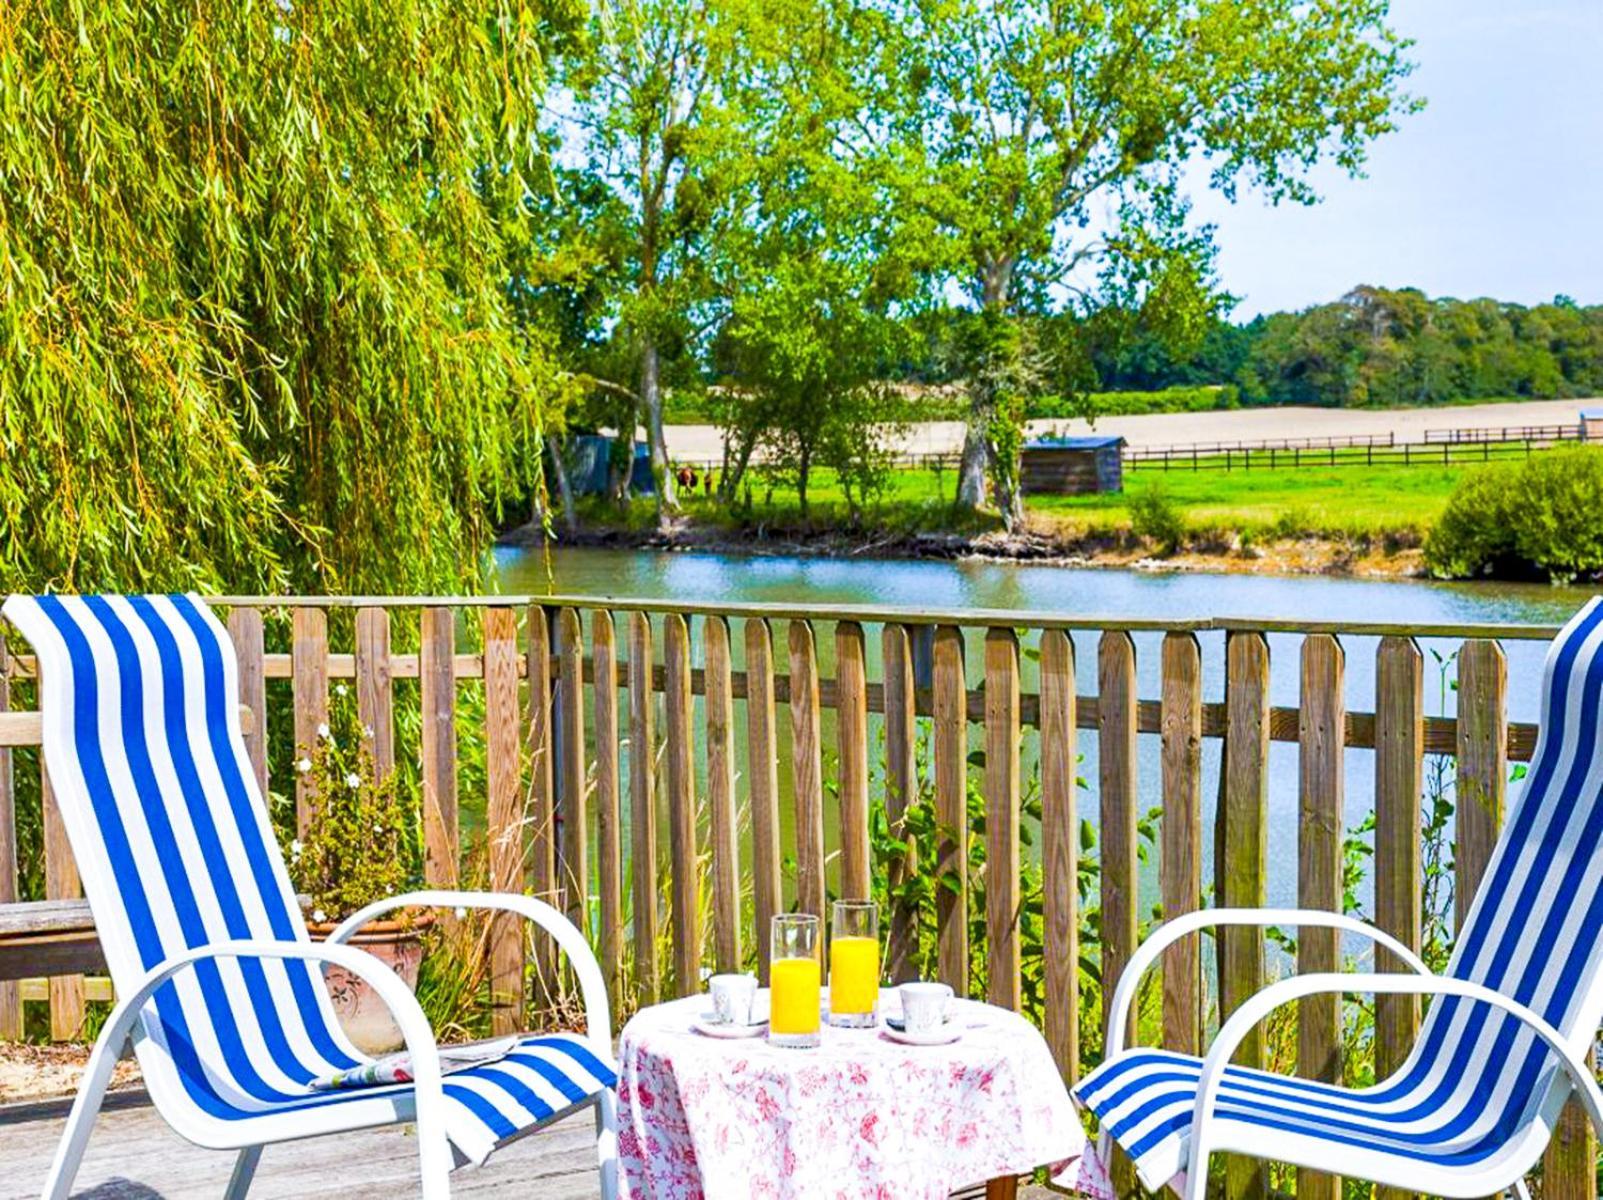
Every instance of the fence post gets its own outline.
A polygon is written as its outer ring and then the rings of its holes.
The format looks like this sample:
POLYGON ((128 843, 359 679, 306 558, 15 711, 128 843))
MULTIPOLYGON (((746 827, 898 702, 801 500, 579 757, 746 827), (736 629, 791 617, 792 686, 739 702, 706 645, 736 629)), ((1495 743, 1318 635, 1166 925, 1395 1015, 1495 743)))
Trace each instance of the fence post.
MULTIPOLYGON (((907 626, 886 622, 882 634, 882 651, 884 678, 885 780, 886 816, 892 836, 902 836, 905 808, 917 799, 916 729, 913 644, 907 626)), ((919 916, 904 901, 895 900, 890 914, 885 978, 894 984, 916 979, 917 973, 914 960, 919 916)), ((916 842, 906 838, 903 860, 891 862, 887 881, 894 894, 916 866, 916 842)))
POLYGON ((827 920, 820 722, 820 695, 813 630, 806 620, 791 620, 788 631, 790 675, 789 682, 789 704, 791 720, 798 904, 800 911, 817 915, 821 921, 827 920))
MULTIPOLYGON (((41 752, 40 759, 40 777, 45 859, 46 899, 72 899, 82 896, 81 882, 60 811, 41 752)), ((72 1041, 82 1032, 85 1013, 84 979, 82 975, 53 976, 49 980, 50 1033, 52 1041, 72 1041)))
MULTIPOLYGON (((1217 836, 1220 848, 1215 867, 1220 903, 1227 907, 1261 907, 1265 902, 1269 724, 1270 661, 1267 640, 1258 632, 1240 632, 1227 635, 1227 724, 1225 760, 1222 776, 1224 797, 1217 836)), ((1219 930, 1221 1020, 1264 986, 1264 933, 1260 929, 1244 927, 1219 930)), ((1267 1193, 1267 1168, 1259 1161, 1232 1155, 1226 1163, 1226 1195, 1233 1197, 1261 1197, 1267 1193)), ((1244 1040, 1235 1061, 1245 1066, 1262 1067, 1265 1058, 1261 1025, 1244 1040)))
POLYGON ((967 996, 969 970, 967 928, 967 719, 963 632, 954 626, 939 626, 935 634, 933 674, 933 742, 936 822, 945 830, 937 847, 936 876, 952 880, 954 887, 937 887, 936 901, 939 977, 961 996, 967 996))
MULTIPOLYGON (((455 615, 449 608, 433 607, 421 612, 419 671, 421 723, 421 773, 426 880, 432 885, 452 888, 459 880, 459 824, 457 782, 455 708, 455 615)), ((531 680, 531 695, 536 684, 531 680)))
POLYGON ((740 970, 740 931, 739 866, 737 854, 733 743, 733 706, 728 622, 721 616, 707 616, 703 623, 707 781, 710 837, 712 845, 712 897, 715 959, 719 972, 734 972, 740 970))
MULTIPOLYGON (((516 615, 511 608, 493 607, 483 610, 487 804, 486 818, 491 890, 518 893, 524 892, 524 827, 521 797, 521 743, 516 615)), ((523 1029, 524 987, 524 930, 521 922, 506 913, 492 917, 489 946, 493 1030, 500 1037, 523 1029)), ((543 976, 542 984, 552 986, 552 978, 543 976)))
POLYGON ((619 747, 617 705, 618 687, 615 625, 611 613, 603 608, 591 613, 591 633, 593 672, 594 733, 596 758, 594 799, 596 808, 599 909, 599 943, 601 964, 609 993, 616 1004, 621 1002, 623 979, 622 878, 619 794, 619 747))
POLYGON ((1052 629, 1042 632, 1040 647, 1040 728, 1044 953, 1045 999, 1045 1036, 1060 1071, 1071 1083, 1079 1077, 1078 821, 1076 808, 1077 746, 1077 702, 1073 644, 1067 631, 1052 629))
POLYGON ((1457 771, 1455 817, 1455 928, 1462 928, 1499 833, 1503 817, 1507 775, 1506 658, 1495 640, 1473 639, 1464 641, 1457 662, 1457 771))
POLYGON ((657 1003, 660 993, 657 948, 659 926, 656 889, 657 831, 655 798, 656 756, 653 640, 650 619, 644 612, 630 614, 630 642, 628 671, 630 732, 629 753, 631 808, 630 848, 633 910, 633 948, 638 999, 642 1005, 657 1003))
MULTIPOLYGON (((1201 656, 1195 635, 1171 632, 1163 638, 1161 671, 1162 803, 1160 878, 1164 920, 1170 920, 1201 907, 1202 873, 1202 789, 1201 766, 1202 722, 1201 656)), ((1199 936, 1191 935, 1170 946, 1163 957, 1163 1045, 1170 1050, 1193 1055, 1200 1053, 1203 998, 1199 936)))
MULTIPOLYGON (((312 607, 296 607, 292 617, 292 684, 294 707, 295 756, 310 756, 315 750, 319 739, 319 727, 326 727, 328 716, 327 618, 324 610, 312 607)), ((313 785, 308 774, 297 772, 296 795, 296 821, 298 833, 304 838, 309 824, 313 785)))
MULTIPOLYGON (((260 795, 265 803, 268 792, 267 749, 267 727, 263 619, 260 610, 252 607, 237 607, 230 610, 227 623, 230 638, 234 644, 238 665, 238 687, 240 703, 250 708, 255 719, 250 729, 244 736, 247 752, 251 760, 260 795)), ((3 647, 0 647, 0 659, 3 659, 3 647)), ((0 710, 5 704, 0 700, 0 710)))
POLYGON ((1021 961, 1018 928, 1020 825, 1020 740, 1019 645, 1013 629, 999 627, 988 630, 985 639, 986 840, 987 844, 986 913, 988 984, 987 1002, 1017 1011, 1021 1004, 1021 961))
MULTIPOLYGON (((1420 837, 1423 743, 1422 657, 1412 638, 1393 636, 1382 639, 1378 650, 1376 678, 1376 766, 1375 897, 1377 924, 1417 952, 1421 938, 1419 896, 1422 882, 1420 837)), ((1376 1001, 1376 1073, 1381 1079, 1398 1069, 1407 1057, 1418 1025, 1418 999, 1411 996, 1379 996, 1376 1001)), ((1390 953, 1377 949, 1378 969, 1393 971, 1405 969, 1390 953)))
POLYGON ((753 847, 753 889, 756 926, 755 935, 761 983, 768 984, 771 918, 782 909, 780 826, 774 673, 771 631, 767 620, 754 617, 745 621, 748 743, 748 770, 753 847))
POLYGON ((382 781, 393 772, 395 761, 393 707, 390 654, 390 618, 387 610, 379 607, 366 607, 357 610, 355 624, 355 654, 356 688, 359 718, 363 725, 372 731, 370 738, 376 777, 382 781))
POLYGON ((584 635, 578 610, 563 607, 558 614, 558 651, 560 675, 557 693, 556 726, 562 731, 557 750, 557 772, 561 837, 560 841, 561 865, 558 883, 568 918, 589 938, 589 911, 588 832, 583 690, 584 635))
POLYGON ((694 775, 691 723, 691 675, 689 633, 684 616, 670 612, 664 619, 665 697, 665 729, 672 894, 672 924, 676 995, 689 997, 700 990, 700 950, 698 858, 695 819, 694 775))
MULTIPOLYGON (((1107 630, 1100 638, 1098 654, 1098 732, 1101 838, 1102 976, 1110 988, 1115 985, 1136 947, 1138 923, 1137 687, 1134 644, 1128 632, 1107 630)), ((1105 1026, 1111 1014, 1104 1013, 1105 1026)))
MULTIPOLYGON (((557 833, 555 776, 556 743, 553 706, 552 633, 548 613, 542 605, 531 604, 526 612, 528 711, 526 734, 531 779, 528 816, 531 883, 536 897, 559 908, 556 837, 557 833)), ((557 958, 551 939, 537 936, 533 942, 533 954, 541 987, 554 983, 557 958)))
MULTIPOLYGON (((1343 902, 1344 782, 1344 659, 1341 645, 1330 635, 1310 634, 1302 645, 1299 720, 1299 775, 1298 900, 1300 908, 1341 911, 1343 902)), ((1298 1071, 1305 1077, 1339 1085, 1342 1078, 1339 997, 1317 996, 1304 999, 1298 1009, 1298 1071)), ((1340 934, 1335 930, 1305 928, 1298 931, 1298 973, 1334 972, 1340 969, 1340 934)), ((1298 1195, 1304 1200, 1341 1200, 1341 1183, 1336 1176, 1304 1169, 1298 1171, 1298 1195)))
POLYGON ((870 897, 869 810, 866 646, 861 624, 844 620, 836 625, 836 722, 837 726, 840 856, 840 896, 861 900, 870 897))

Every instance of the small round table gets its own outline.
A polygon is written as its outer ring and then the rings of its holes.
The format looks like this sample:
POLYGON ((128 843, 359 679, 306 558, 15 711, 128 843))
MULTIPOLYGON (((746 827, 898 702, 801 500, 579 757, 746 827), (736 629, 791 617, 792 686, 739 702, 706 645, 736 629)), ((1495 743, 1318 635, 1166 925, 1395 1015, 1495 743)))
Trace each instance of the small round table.
MULTIPOLYGON (((917 1047, 896 1043, 878 1029, 850 1030, 825 1026, 819 1048, 787 1049, 769 1045, 765 1037, 720 1040, 692 1031, 691 1023, 711 1008, 708 997, 698 996, 645 1008, 628 1023, 620 1035, 619 1140, 622 1194, 635 1200, 873 1198, 877 1200, 943 1200, 955 1188, 987 1180, 991 1196, 1007 1196, 1017 1176, 1043 1165, 1063 1166, 1083 1155, 1086 1139, 1058 1070, 1039 1031, 1016 1013, 976 1002, 954 1001, 951 1012, 963 1035, 949 1045, 917 1047)), ((881 995, 881 1012, 896 1002, 888 990, 881 995)))

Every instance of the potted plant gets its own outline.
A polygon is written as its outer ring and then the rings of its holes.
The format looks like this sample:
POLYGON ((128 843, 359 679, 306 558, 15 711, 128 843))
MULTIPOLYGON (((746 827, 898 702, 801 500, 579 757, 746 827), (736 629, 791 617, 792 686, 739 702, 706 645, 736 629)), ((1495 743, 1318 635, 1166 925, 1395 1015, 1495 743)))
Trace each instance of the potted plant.
MULTIPOLYGON (((314 938, 326 938, 339 922, 368 904, 415 887, 420 882, 411 808, 400 795, 394 770, 380 779, 373 754, 373 731, 359 722, 347 687, 337 685, 328 723, 318 727, 315 745, 302 748, 295 768, 307 785, 310 802, 306 831, 289 845, 290 872, 298 892, 307 898, 308 928, 314 938)), ((372 1055, 399 1049, 403 1040, 384 1003, 361 977, 330 965, 323 972, 333 1005, 345 1031, 357 1048, 372 1055)), ((423 936, 434 918, 401 910, 392 918, 370 922, 348 940, 379 958, 415 988, 425 946, 423 936)))

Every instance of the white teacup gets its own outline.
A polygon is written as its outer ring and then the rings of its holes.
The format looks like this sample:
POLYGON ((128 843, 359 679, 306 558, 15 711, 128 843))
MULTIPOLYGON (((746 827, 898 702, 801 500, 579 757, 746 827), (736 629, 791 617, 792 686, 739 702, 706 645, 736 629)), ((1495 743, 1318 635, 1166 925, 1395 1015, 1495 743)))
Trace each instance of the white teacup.
POLYGON ((926 982, 903 983, 898 990, 902 1007, 905 1032, 915 1036, 931 1034, 939 1030, 945 1023, 947 1005, 953 995, 953 989, 944 983, 926 982))
POLYGON ((710 989, 713 1005, 713 1021, 721 1025, 737 1024, 744 1025, 752 1023, 753 1007, 757 989, 757 980, 752 974, 719 974, 711 977, 710 989))

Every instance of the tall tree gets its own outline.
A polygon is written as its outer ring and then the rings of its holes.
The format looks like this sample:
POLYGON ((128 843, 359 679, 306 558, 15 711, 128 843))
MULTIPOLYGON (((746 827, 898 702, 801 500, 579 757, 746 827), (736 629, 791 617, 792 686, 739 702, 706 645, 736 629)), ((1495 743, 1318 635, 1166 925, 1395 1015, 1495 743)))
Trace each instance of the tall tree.
POLYGON ((696 311, 708 288, 705 258, 707 229, 720 201, 719 162, 727 146, 723 83, 737 47, 737 11, 725 0, 618 0, 595 5, 584 48, 563 61, 561 101, 553 107, 552 123, 568 154, 582 160, 591 178, 605 184, 622 218, 609 225, 610 251, 623 266, 622 290, 614 314, 634 358, 636 397, 647 429, 660 520, 678 508, 662 427, 664 352, 693 340, 700 331, 696 311))
MULTIPOLYGON (((1211 309, 1208 231, 1187 228, 1186 167, 1205 163, 1209 185, 1231 195, 1248 183, 1272 200, 1313 201, 1307 170, 1327 157, 1349 172, 1361 168, 1367 145, 1415 105, 1401 89, 1409 68, 1405 43, 1387 25, 1387 0, 863 0, 885 18, 882 54, 870 77, 883 82, 865 109, 861 133, 883 145, 909 220, 930 256, 927 269, 963 289, 972 305, 1007 319, 1069 299, 1094 308, 1100 295, 1138 296, 1182 321, 1197 321, 1211 309)), ((972 387, 959 497, 967 505, 981 503, 989 464, 1008 520, 1022 514, 1014 478, 1012 417, 995 406, 995 386, 972 387)), ((1028 338, 987 338, 999 352, 1016 353, 1028 338)), ((980 362, 969 373, 981 381, 1010 373, 980 362)))
POLYGON ((527 493, 557 384, 540 340, 521 331, 507 312, 504 231, 494 213, 521 194, 534 166, 534 102, 545 86, 543 41, 571 16, 558 3, 443 1, 241 4, 233 0, 121 5, 35 0, 0 17, 0 571, 21 587, 424 590, 477 584, 496 505, 527 493))

